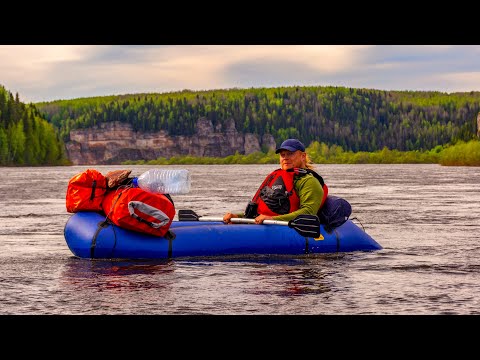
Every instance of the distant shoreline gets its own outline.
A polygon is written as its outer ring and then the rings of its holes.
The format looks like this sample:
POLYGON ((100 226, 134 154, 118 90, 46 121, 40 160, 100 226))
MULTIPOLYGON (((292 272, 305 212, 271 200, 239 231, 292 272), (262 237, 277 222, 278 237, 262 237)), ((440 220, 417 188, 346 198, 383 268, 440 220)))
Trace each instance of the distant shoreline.
MULTIPOLYGON (((472 140, 466 143, 460 140, 456 145, 448 146, 438 146, 431 150, 422 152, 417 150, 404 152, 396 150, 390 150, 386 148, 373 152, 345 152, 341 147, 334 145, 329 147, 325 144, 321 144, 317 142, 313 142, 306 150, 312 160, 316 164, 438 164, 444 166, 480 166, 480 141, 476 140, 472 140)), ((188 156, 165 158, 158 158, 154 160, 145 161, 143 160, 122 162, 121 165, 190 165, 199 164, 203 165, 216 164, 278 164, 278 155, 271 151, 267 153, 258 152, 247 155, 236 154, 222 158, 212 157, 198 157, 188 156)))

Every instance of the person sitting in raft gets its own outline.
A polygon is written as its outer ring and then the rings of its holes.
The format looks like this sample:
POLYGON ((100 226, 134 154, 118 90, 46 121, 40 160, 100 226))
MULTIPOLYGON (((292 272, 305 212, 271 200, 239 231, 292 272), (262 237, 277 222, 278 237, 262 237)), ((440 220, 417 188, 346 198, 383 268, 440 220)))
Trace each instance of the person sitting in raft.
POLYGON ((231 223, 232 218, 240 217, 255 218, 255 224, 262 224, 264 220, 270 219, 284 221, 290 221, 302 214, 317 215, 328 194, 328 188, 324 182, 322 177, 313 170, 313 162, 305 151, 305 145, 297 139, 286 139, 275 152, 280 155, 279 159, 281 168, 275 170, 267 176, 248 205, 244 213, 238 214, 227 212, 223 217, 224 223, 231 223))

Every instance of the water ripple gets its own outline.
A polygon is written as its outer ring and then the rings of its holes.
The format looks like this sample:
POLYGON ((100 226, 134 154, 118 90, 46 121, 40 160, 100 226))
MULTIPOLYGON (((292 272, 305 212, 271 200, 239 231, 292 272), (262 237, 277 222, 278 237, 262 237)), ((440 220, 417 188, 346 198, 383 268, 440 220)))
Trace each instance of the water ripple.
MULTIPOLYGON (((0 234, 0 314, 234 314, 259 315, 293 314, 310 315, 337 314, 480 314, 480 236, 480 168, 466 167, 443 167, 436 165, 328 165, 318 164, 317 168, 329 186, 329 193, 347 198, 352 205, 353 214, 368 233, 385 248, 379 251, 332 254, 313 254, 298 256, 270 256, 266 255, 184 258, 167 261, 95 261, 73 257, 63 238, 64 225, 70 216, 65 207, 65 197, 68 180, 87 166, 30 168, 2 168, 0 175, 0 204, 2 208, 0 234)), ((179 166, 192 172, 192 192, 173 197, 177 209, 191 209, 204 216, 220 216, 227 211, 242 212, 266 174, 279 166, 273 165, 197 165, 179 166)), ((103 173, 118 169, 133 169, 132 174, 138 175, 152 167, 146 166, 99 166, 95 168, 103 173)))

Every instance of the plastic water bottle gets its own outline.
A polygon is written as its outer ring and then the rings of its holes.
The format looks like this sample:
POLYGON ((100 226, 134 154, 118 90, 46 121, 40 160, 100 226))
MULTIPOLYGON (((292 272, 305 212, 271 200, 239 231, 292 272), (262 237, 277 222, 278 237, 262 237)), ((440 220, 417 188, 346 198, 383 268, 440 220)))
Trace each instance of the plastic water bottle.
POLYGON ((189 171, 185 169, 150 169, 139 176, 134 178, 132 182, 134 187, 138 187, 142 189, 153 193, 170 194, 185 194, 190 191, 191 183, 191 177, 189 171))

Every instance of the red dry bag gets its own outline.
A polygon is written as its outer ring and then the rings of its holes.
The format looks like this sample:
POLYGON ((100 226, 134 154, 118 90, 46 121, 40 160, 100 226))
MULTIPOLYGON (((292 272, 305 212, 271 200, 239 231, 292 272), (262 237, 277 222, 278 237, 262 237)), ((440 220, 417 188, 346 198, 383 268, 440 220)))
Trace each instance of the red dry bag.
POLYGON ((169 229, 176 212, 174 205, 166 195, 148 192, 139 188, 126 188, 107 192, 102 203, 103 210, 109 219, 119 227, 139 232, 146 233, 161 237, 165 235, 169 229))
POLYGON ((102 201, 107 189, 107 180, 101 173, 93 169, 88 169, 70 178, 68 183, 66 195, 66 207, 68 212, 73 213, 80 211, 102 211, 102 201))

